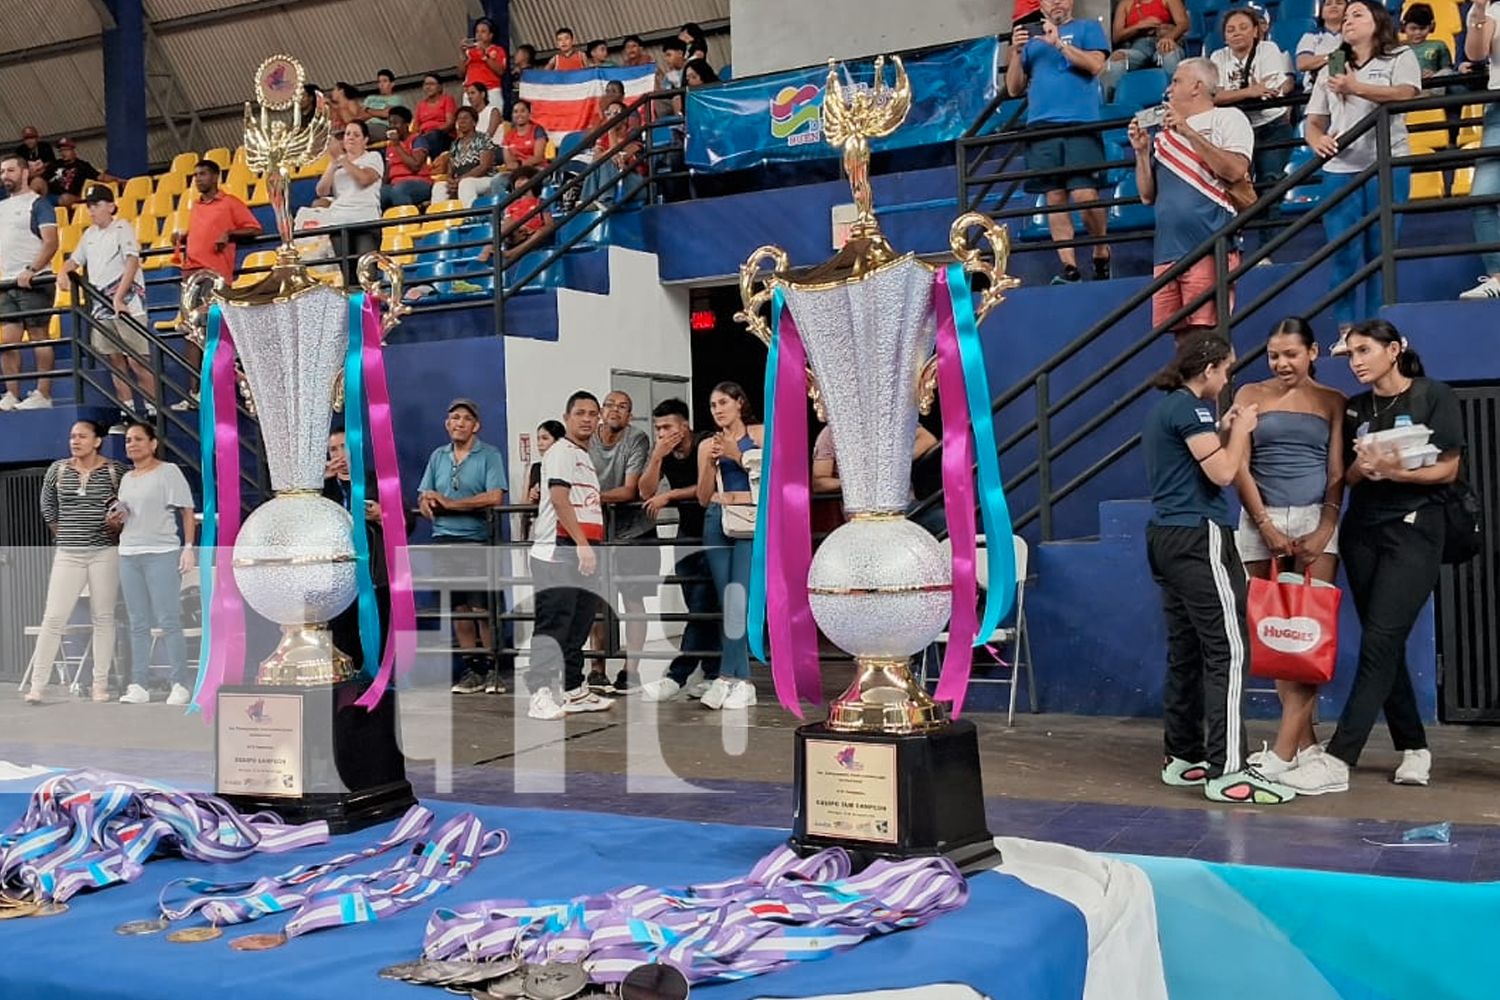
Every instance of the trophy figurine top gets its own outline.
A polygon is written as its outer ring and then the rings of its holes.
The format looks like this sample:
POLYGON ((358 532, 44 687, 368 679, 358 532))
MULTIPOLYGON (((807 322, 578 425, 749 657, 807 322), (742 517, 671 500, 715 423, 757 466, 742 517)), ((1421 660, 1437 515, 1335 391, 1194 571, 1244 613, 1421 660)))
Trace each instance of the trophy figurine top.
MULTIPOLYGON (((331 130, 325 100, 320 93, 311 116, 304 122, 301 104, 305 75, 302 65, 292 57, 277 54, 265 60, 256 71, 255 86, 258 115, 249 101, 245 103, 244 140, 249 170, 264 176, 268 198, 275 214, 279 240, 277 268, 267 280, 276 279, 283 295, 301 289, 314 280, 302 272, 298 281, 291 273, 276 274, 283 268, 300 271, 289 208, 289 187, 295 173, 324 154, 331 130), (290 109, 290 122, 281 116, 290 109)), ((254 289, 256 299, 265 299, 264 281, 254 289)))

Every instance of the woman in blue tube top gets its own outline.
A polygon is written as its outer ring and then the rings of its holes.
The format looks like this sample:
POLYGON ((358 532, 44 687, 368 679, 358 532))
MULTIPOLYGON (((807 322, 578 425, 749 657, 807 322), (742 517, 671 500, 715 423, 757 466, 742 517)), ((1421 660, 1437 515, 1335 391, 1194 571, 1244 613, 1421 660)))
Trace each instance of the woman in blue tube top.
MULTIPOLYGON (((1347 402, 1343 393, 1314 381, 1314 361, 1319 353, 1312 329, 1300 316, 1281 320, 1269 337, 1265 353, 1273 378, 1244 386, 1236 395, 1235 405, 1257 404, 1260 419, 1253 433, 1248 461, 1234 481, 1243 506, 1235 542, 1249 576, 1269 580, 1278 570, 1311 571, 1314 579, 1332 583, 1338 566, 1338 524, 1343 488, 1343 421, 1347 402)), ((1276 685, 1283 712, 1275 746, 1250 755, 1250 762, 1272 779, 1320 752, 1312 724, 1317 695, 1315 685, 1278 680, 1276 685)))

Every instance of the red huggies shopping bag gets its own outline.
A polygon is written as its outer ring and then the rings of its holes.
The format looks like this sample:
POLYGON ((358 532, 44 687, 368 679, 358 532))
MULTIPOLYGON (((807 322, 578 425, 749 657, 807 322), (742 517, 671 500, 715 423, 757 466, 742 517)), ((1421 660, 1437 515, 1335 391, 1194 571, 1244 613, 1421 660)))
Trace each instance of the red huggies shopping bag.
POLYGON ((1309 571, 1301 580, 1290 582, 1288 573, 1279 580, 1250 579, 1247 610, 1250 638, 1250 671, 1253 676, 1319 685, 1330 681, 1334 673, 1337 655, 1337 624, 1342 592, 1338 587, 1314 582, 1309 571))

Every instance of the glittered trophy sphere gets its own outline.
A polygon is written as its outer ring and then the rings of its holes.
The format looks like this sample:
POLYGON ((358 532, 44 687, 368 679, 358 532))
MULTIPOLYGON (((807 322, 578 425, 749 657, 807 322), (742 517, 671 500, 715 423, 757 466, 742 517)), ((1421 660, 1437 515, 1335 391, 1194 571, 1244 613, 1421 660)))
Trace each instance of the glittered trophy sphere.
POLYGON ((819 627, 832 643, 859 659, 904 659, 926 648, 941 631, 949 618, 951 573, 948 556, 940 543, 921 526, 905 519, 851 521, 839 527, 824 540, 813 557, 808 580, 810 608, 819 627))
POLYGON ((350 514, 337 504, 321 496, 287 495, 274 497, 247 517, 235 546, 235 579, 248 605, 264 617, 286 627, 325 623, 350 605, 357 592, 350 514))

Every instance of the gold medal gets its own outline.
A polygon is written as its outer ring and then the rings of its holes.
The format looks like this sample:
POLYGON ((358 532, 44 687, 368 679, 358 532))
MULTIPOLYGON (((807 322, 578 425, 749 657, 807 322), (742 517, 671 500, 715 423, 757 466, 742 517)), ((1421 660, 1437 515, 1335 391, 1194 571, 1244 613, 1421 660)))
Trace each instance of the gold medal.
POLYGON ((36 909, 32 914, 33 917, 50 917, 59 915, 67 911, 69 908, 68 904, 53 902, 46 902, 37 905, 36 909))
POLYGON ((167 940, 174 943, 200 943, 216 939, 222 936, 222 931, 218 926, 210 925, 179 929, 167 935, 167 940))
POLYGON ((0 919, 15 919, 29 917, 33 915, 40 909, 39 905, 33 902, 26 902, 0 909, 0 919))

